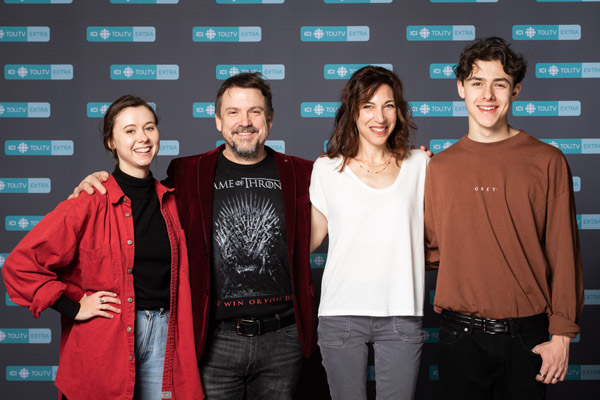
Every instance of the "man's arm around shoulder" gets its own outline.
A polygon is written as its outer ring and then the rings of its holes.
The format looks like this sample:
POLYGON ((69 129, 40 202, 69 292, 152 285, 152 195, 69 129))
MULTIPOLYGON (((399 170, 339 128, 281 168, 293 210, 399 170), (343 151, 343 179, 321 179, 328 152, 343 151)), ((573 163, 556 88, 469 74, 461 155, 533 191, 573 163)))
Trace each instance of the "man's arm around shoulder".
POLYGON ((71 195, 69 195, 68 199, 77 198, 82 191, 84 191, 91 195, 92 195, 97 191, 103 194, 107 193, 106 189, 103 184, 105 182, 108 180, 110 174, 105 171, 99 171, 93 173, 89 175, 81 181, 79 185, 76 187, 71 195))

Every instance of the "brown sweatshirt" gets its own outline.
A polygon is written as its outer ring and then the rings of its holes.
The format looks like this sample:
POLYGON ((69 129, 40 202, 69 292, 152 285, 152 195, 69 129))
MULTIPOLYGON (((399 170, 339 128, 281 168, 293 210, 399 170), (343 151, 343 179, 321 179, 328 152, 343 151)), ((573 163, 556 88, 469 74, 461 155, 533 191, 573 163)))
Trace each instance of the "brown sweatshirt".
POLYGON ((434 308, 439 313, 443 309, 481 317, 497 319, 529 316, 547 312, 550 322, 550 333, 573 337, 580 331, 577 322, 583 306, 583 277, 571 174, 566 160, 561 151, 522 132, 508 139, 492 143, 475 142, 466 136, 450 147, 432 158, 428 168, 425 193, 425 227, 427 262, 429 268, 439 268, 434 308))

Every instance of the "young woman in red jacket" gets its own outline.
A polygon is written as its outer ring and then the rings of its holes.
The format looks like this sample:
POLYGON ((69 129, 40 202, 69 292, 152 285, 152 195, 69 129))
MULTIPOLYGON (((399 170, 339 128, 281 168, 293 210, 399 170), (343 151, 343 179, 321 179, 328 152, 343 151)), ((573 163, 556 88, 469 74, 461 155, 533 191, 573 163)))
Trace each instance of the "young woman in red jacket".
POLYGON ((157 117, 153 109, 139 97, 127 95, 115 100, 104 116, 103 139, 105 148, 111 152, 118 164, 106 184, 107 196, 83 194, 77 198, 62 202, 36 225, 7 257, 2 272, 9 297, 17 304, 28 307, 36 318, 48 307, 58 310, 63 316, 59 367, 55 382, 59 390, 59 398, 78 399, 203 399, 195 352, 187 250, 175 203, 174 193, 154 179, 150 171, 151 163, 158 153, 160 144, 157 117))

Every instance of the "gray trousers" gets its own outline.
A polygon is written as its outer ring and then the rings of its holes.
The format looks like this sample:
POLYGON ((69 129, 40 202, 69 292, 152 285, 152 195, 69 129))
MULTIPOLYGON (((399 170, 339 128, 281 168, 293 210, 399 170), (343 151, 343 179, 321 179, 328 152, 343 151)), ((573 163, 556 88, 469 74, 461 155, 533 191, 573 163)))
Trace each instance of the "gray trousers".
POLYGON ((381 317, 357 316, 328 316, 319 318, 318 331, 318 342, 322 356, 332 400, 363 400, 367 399, 366 388, 366 379, 368 356, 368 343, 372 343, 374 348, 374 367, 377 399, 412 400, 414 396, 417 380, 424 335, 422 325, 422 317, 407 316, 381 317))

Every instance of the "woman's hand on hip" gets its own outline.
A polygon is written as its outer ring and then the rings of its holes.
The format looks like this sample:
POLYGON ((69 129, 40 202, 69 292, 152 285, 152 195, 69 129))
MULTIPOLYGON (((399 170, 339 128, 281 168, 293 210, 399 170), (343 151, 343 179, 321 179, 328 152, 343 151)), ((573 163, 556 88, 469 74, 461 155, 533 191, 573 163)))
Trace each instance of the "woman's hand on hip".
POLYGON ((84 295, 80 301, 80 309, 75 318, 76 321, 85 321, 98 316, 106 318, 114 318, 114 314, 118 314, 121 312, 119 308, 115 307, 113 304, 121 305, 121 301, 117 297, 116 293, 105 291, 98 291, 88 296, 84 295))

